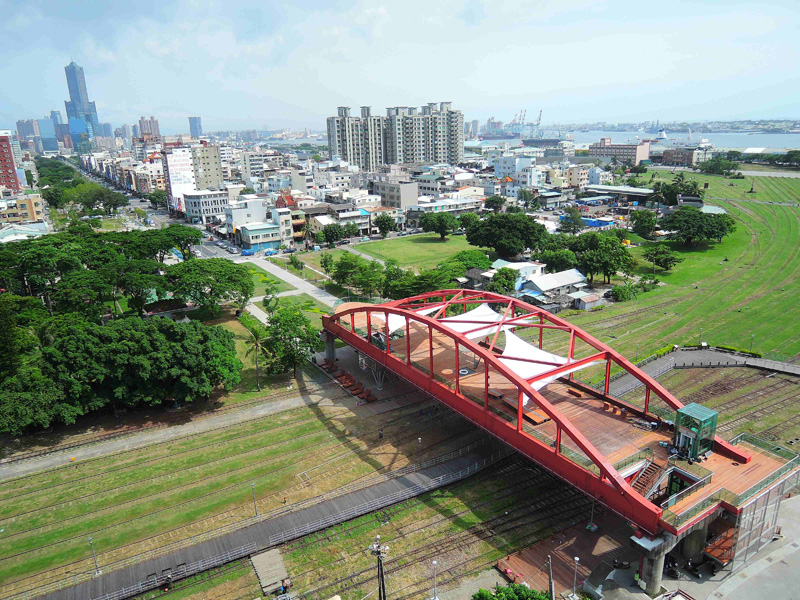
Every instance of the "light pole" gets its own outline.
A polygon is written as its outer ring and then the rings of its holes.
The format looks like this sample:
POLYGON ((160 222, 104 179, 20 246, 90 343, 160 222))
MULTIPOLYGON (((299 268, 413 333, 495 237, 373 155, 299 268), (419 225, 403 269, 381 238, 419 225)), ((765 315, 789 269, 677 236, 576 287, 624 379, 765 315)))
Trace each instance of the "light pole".
POLYGON ((433 560, 432 563, 434 571, 434 579, 433 596, 432 600, 438 600, 437 589, 437 564, 438 564, 436 560, 433 560))
POLYGON ((368 549, 371 554, 376 557, 377 561, 378 577, 378 600, 386 600, 386 592, 383 559, 387 554, 389 549, 389 545, 381 545, 380 540, 380 536, 376 535, 375 541, 370 545, 368 549))
POLYGON ((95 567, 95 575, 99 575, 101 573, 100 572, 95 552, 93 546, 93 538, 90 536, 88 539, 89 542, 95 567))
POLYGON ((636 346, 636 355, 635 362, 638 362, 638 357, 639 343, 637 343, 636 346))
POLYGON ((577 598, 576 594, 577 572, 578 565, 579 561, 579 557, 574 557, 575 564, 574 571, 574 575, 572 598, 577 598))
POLYGON ((751 353, 752 351, 752 350, 754 339, 754 334, 751 334, 751 339, 750 347, 749 349, 751 353))
POLYGON ((702 335, 703 329, 701 325, 700 330, 699 337, 698 346, 702 345, 702 335))
POLYGON ((258 512, 257 508, 255 492, 255 484, 251 482, 251 487, 253 496, 254 510, 255 516, 258 516, 258 512))

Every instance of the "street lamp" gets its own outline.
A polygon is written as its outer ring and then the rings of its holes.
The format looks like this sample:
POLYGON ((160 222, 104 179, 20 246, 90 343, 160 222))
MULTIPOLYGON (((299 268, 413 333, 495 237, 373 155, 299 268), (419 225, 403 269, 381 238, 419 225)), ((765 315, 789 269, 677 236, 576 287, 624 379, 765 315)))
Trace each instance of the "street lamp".
POLYGON ((752 352, 754 338, 754 334, 751 334, 751 339, 750 348, 750 352, 752 352))
POLYGON ((95 567, 95 575, 99 575, 101 573, 100 572, 95 552, 93 546, 93 539, 91 536, 87 538, 89 542, 95 567))
POLYGON ((702 335, 703 329, 701 325, 700 329, 698 345, 702 345, 702 335))
POLYGON ((637 343, 636 346, 636 355, 635 362, 638 362, 638 355, 639 347, 639 343, 637 343))
POLYGON ((377 558, 378 580, 378 600, 386 600, 385 573, 384 575, 383 559, 387 554, 389 549, 389 545, 381 545, 380 540, 380 535, 376 535, 375 540, 368 548, 369 552, 377 558))
POLYGON ((579 561, 579 557, 574 557, 575 564, 574 571, 574 575, 572 598, 577 598, 576 594, 577 572, 578 565, 579 561))
POLYGON ((432 600, 438 600, 437 589, 437 564, 438 564, 436 560, 433 560, 432 563, 434 571, 434 581, 433 596, 432 600))
POLYGON ((255 484, 251 482, 251 487, 253 496, 254 510, 255 516, 258 516, 258 512, 257 508, 255 492, 255 484))

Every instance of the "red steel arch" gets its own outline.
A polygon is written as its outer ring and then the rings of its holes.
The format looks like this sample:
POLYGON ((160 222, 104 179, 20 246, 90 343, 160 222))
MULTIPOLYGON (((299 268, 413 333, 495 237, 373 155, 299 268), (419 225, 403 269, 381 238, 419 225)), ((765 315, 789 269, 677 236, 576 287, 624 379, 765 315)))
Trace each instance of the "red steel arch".
MULTIPOLYGON (((657 534, 662 510, 634 491, 608 460, 567 417, 530 385, 534 380, 560 375, 577 366, 596 361, 606 361, 605 397, 608 393, 610 366, 613 362, 641 381, 646 387, 645 412, 631 405, 632 412, 647 416, 650 395, 654 393, 674 410, 684 406, 656 381, 611 348, 579 328, 548 312, 516 299, 490 292, 461 290, 441 290, 381 304, 346 304, 339 306, 334 315, 322 317, 324 329, 443 402, 459 413, 564 479, 593 496, 613 510, 649 533, 657 534), (517 422, 515 426, 489 410, 488 395, 483 408, 460 393, 457 369, 454 389, 437 380, 433 371, 433 332, 453 340, 457 365, 459 345, 484 361, 488 394, 489 367, 517 387, 517 422), (521 327, 562 330, 570 335, 568 360, 572 361, 576 338, 597 350, 591 356, 561 365, 552 362, 552 369, 528 379, 523 378, 498 359, 493 348, 503 324, 521 327), (389 314, 404 317, 406 337, 409 341, 411 323, 427 326, 431 349, 431 368, 428 373, 412 365, 408 351, 404 360, 392 353, 390 343, 382 350, 370 341, 373 332, 383 332, 389 340, 389 314), (464 307, 483 303, 505 306, 502 319, 491 327, 497 327, 488 349, 437 320, 450 306, 459 305, 464 307), (555 447, 546 444, 523 430, 523 395, 531 399, 556 425, 555 447), (567 435, 598 469, 599 475, 584 468, 563 455, 560 449, 562 433, 567 435), (366 337, 357 332, 356 316, 363 317, 367 325, 366 337), (423 308, 440 308, 430 317, 414 311, 423 308), (380 313, 381 326, 372 329, 372 316, 380 313)), ((749 457, 717 437, 717 450, 745 463, 749 457)), ((475 330, 487 329, 487 321, 475 321, 475 330)))

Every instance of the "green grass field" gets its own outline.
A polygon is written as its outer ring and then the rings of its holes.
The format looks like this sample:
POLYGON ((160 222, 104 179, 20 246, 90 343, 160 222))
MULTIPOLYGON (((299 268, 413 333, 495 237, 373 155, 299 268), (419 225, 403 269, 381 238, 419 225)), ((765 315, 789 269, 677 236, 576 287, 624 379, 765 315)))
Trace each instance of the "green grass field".
POLYGON ((311 322, 315 328, 320 329, 322 325, 321 318, 323 314, 330 314, 331 308, 315 299, 307 294, 297 294, 299 295, 286 296, 279 299, 278 307, 287 306, 295 306, 301 309, 303 313, 311 322))
MULTIPOLYGON (((737 231, 721 243, 704 248, 686 248, 670 243, 686 260, 668 274, 656 269, 656 276, 667 284, 628 302, 610 305, 599 311, 570 316, 570 320, 627 355, 632 356, 638 343, 640 358, 667 344, 697 344, 699 340, 748 349, 753 335, 753 350, 774 354, 776 358, 797 356, 800 352, 800 330, 794 324, 797 307, 798 280, 800 275, 800 207, 774 206, 744 202, 715 201, 737 219, 737 231)), ((652 265, 642 262, 640 272, 652 272, 652 265)), ((643 247, 633 251, 640 256, 643 247)))
POLYGON ((444 261, 458 252, 475 248, 467 243, 466 236, 449 236, 445 241, 441 241, 438 234, 422 234, 372 242, 359 243, 355 246, 358 250, 376 258, 383 260, 396 259, 401 267, 408 268, 414 268, 419 271, 432 268, 444 261))
POLYGON ((243 264, 248 267, 253 276, 254 288, 254 296, 261 296, 265 295, 268 283, 273 285, 276 294, 282 292, 295 289, 292 285, 282 280, 275 277, 260 267, 250 262, 244 262, 243 264))
POLYGON ((65 454, 65 466, 15 480, 0 482, 0 527, 3 531, 3 543, 0 547, 0 590, 5 594, 33 587, 91 568, 92 560, 86 537, 92 535, 100 566, 245 519, 253 514, 253 498, 250 484, 254 482, 260 515, 282 507, 284 495, 291 504, 336 488, 387 467, 395 468, 464 446, 475 439, 476 431, 464 421, 452 417, 435 423, 411 419, 421 405, 414 405, 378 415, 355 407, 355 401, 334 386, 318 392, 325 398, 339 399, 336 405, 305 406, 235 425, 119 453, 72 463, 65 454), (375 431, 383 426, 387 438, 379 443, 375 431), (420 447, 416 438, 424 434, 426 443, 420 447), (308 481, 297 477, 308 471, 308 481))
MULTIPOLYGON (((732 179, 714 175, 706 175, 699 173, 683 172, 687 180, 696 180, 702 190, 707 182, 706 197, 734 200, 755 200, 767 202, 793 202, 800 203, 800 179, 794 178, 762 177, 748 177, 744 179, 732 179), (751 188, 752 184, 756 193, 752 194, 747 193, 751 188)), ((650 170, 645 174, 636 178, 644 187, 649 187, 653 182, 658 180, 671 181, 675 175, 666 170, 650 170), (656 176, 655 180, 651 179, 654 172, 656 176)))

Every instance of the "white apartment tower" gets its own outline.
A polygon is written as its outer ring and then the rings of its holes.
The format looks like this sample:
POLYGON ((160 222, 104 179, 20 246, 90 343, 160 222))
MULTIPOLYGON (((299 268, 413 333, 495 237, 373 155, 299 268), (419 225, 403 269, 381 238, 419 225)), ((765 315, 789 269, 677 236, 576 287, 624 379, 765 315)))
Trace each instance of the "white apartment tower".
POLYGON ((333 156, 357 165, 366 171, 376 171, 379 165, 405 163, 444 163, 457 164, 464 161, 464 117, 461 111, 453 110, 450 102, 429 103, 420 109, 412 107, 396 107, 387 109, 387 117, 373 116, 370 107, 361 107, 361 117, 351 116, 349 107, 338 107, 338 116, 327 118, 329 150, 333 156))

